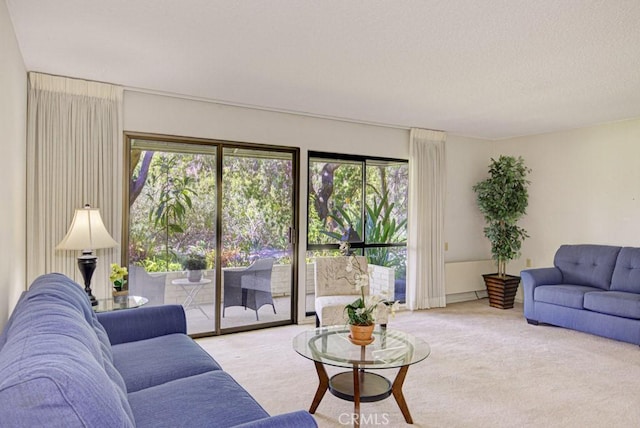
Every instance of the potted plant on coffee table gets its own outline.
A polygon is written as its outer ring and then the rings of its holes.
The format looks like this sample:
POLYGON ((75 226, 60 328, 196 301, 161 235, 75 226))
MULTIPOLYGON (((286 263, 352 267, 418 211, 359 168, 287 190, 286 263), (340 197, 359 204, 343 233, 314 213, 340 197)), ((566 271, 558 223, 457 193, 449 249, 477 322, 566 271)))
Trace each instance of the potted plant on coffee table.
POLYGON ((365 295, 365 289, 369 283, 369 271, 367 266, 362 266, 355 254, 351 251, 349 242, 343 241, 340 245, 340 253, 349 259, 346 265, 346 273, 351 279, 355 288, 360 294, 356 300, 345 306, 344 310, 347 316, 350 333, 350 337, 351 342, 357 345, 367 345, 373 342, 373 331, 375 327, 375 317, 379 305, 384 304, 389 313, 394 314, 397 302, 391 302, 377 295, 365 295))
POLYGON ((529 182, 526 177, 532 171, 525 165, 522 157, 501 156, 496 160, 492 158, 489 167, 489 177, 473 186, 476 197, 477 204, 487 224, 483 231, 491 244, 492 259, 496 261, 498 269, 497 273, 483 275, 489 296, 490 306, 505 309, 512 308, 519 283, 521 277, 506 274, 506 266, 508 262, 519 257, 523 240, 528 237, 526 230, 517 225, 518 220, 525 214, 528 203, 528 189, 529 182))

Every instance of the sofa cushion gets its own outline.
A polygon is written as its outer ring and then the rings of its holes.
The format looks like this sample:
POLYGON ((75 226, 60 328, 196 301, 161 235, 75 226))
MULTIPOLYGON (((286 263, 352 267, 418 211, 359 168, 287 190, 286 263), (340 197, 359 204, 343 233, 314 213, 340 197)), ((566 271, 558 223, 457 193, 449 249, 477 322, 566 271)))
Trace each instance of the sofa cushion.
POLYGON ((36 279, 15 310, 13 318, 6 335, 6 342, 0 353, 0 413, 2 417, 2 425, 13 426, 133 426, 133 416, 127 399, 124 382, 111 363, 111 356, 98 336, 92 322, 95 318, 87 297, 79 285, 59 274, 50 274, 36 279))
POLYGON ((217 370, 193 376, 179 379, 135 392, 129 394, 129 399, 138 428, 177 427, 214 427, 219 428, 230 427, 270 416, 228 373, 217 370))
POLYGON ((554 260, 554 265, 562 271, 563 277, 563 283, 596 287, 606 290, 609 289, 614 268, 620 247, 616 246, 596 245, 562 245, 556 253, 554 260))
POLYGON ((534 291, 534 301, 552 304, 579 309, 583 309, 584 299, 585 293, 596 291, 600 291, 600 289, 593 287, 589 287, 577 285, 561 284, 563 285, 546 285, 536 287, 534 291))
POLYGON ((603 292, 590 292, 585 294, 584 301, 584 308, 593 311, 615 316, 634 319, 640 319, 640 294, 631 293, 616 291, 603 292))
POLYGON ((627 292, 640 294, 640 248, 625 247, 620 250, 613 274, 611 286, 610 290, 627 292))
POLYGON ((209 371, 221 369, 220 365, 202 348, 196 344, 189 336, 182 334, 172 334, 149 339, 115 345, 112 348, 114 363, 126 383, 126 388, 129 393, 184 377, 195 375, 209 371))

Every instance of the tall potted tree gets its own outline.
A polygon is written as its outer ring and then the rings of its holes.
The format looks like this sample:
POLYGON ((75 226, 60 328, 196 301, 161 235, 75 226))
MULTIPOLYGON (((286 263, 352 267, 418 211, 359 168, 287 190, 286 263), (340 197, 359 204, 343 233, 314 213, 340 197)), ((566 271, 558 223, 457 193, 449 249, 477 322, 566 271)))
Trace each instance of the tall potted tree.
POLYGON ((477 198, 477 204, 487 224, 484 229, 484 233, 491 243, 492 259, 496 261, 498 269, 497 273, 483 275, 490 301, 490 306, 505 309, 512 308, 519 283, 520 277, 506 274, 506 266, 508 262, 519 257, 523 240, 528 237, 526 230, 517 225, 518 220, 525 214, 528 203, 528 189, 529 182, 526 177, 532 171, 525 166, 523 157, 501 156, 496 160, 492 158, 489 167, 489 177, 472 186, 477 198))

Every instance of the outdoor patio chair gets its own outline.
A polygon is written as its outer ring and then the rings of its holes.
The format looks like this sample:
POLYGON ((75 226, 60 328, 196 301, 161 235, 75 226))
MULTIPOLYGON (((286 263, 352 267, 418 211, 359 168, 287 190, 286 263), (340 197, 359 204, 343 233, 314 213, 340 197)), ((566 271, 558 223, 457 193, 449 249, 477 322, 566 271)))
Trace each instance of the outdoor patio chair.
MULTIPOLYGON (((316 257, 314 270, 316 326, 345 325, 349 322, 345 306, 355 301, 360 296, 361 292, 355 285, 356 270, 346 270, 350 257, 344 256, 337 257, 316 257)), ((388 308, 384 303, 380 303, 377 308, 374 317, 376 323, 386 327, 388 319, 388 308)), ((355 256, 361 271, 368 272, 368 264, 365 256, 355 256)), ((369 295, 369 277, 367 277, 364 293, 365 297, 369 295)))
POLYGON ((271 280, 272 270, 275 258, 264 258, 257 260, 247 268, 239 270, 232 269, 223 270, 224 293, 223 302, 223 318, 225 314, 226 307, 240 306, 254 310, 256 313, 256 318, 259 322, 258 310, 264 305, 271 305, 275 315, 276 311, 273 301, 271 289, 271 280))
POLYGON ((166 274, 155 276, 150 275, 143 267, 132 265, 130 265, 128 271, 128 278, 129 294, 147 298, 150 301, 145 305, 152 306, 163 305, 165 297, 165 290, 166 274))

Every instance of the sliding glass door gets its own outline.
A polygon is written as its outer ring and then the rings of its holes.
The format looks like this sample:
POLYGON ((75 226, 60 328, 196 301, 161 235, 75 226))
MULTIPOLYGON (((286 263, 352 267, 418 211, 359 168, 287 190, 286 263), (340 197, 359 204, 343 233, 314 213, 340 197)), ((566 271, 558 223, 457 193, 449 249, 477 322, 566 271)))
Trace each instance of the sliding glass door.
POLYGON ((293 154, 266 150, 224 147, 222 153, 222 241, 221 261, 223 290, 222 303, 222 328, 234 328, 292 319, 293 251, 292 237, 294 230, 294 161, 293 154))
POLYGON ((129 268, 129 294, 150 298, 150 304, 179 304, 184 307, 187 318, 188 332, 193 335, 201 335, 291 323, 295 315, 295 253, 292 241, 296 225, 295 206, 297 200, 296 171, 297 151, 271 147, 261 147, 214 141, 127 134, 130 161, 127 215, 125 263, 129 268))

